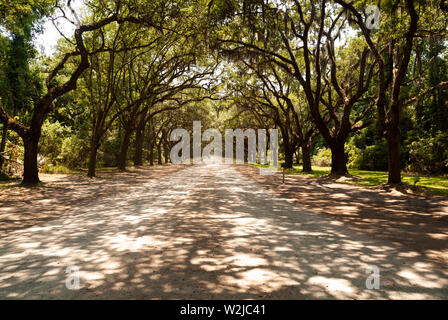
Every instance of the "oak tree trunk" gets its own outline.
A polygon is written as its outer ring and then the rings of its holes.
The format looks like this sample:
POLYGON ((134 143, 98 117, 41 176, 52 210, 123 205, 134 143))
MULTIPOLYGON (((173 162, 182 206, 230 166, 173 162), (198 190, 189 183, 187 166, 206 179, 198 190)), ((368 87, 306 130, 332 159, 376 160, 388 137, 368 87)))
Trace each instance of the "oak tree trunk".
POLYGON ((144 123, 140 123, 136 131, 135 149, 133 163, 134 161, 134 166, 139 166, 143 165, 143 149, 145 130, 145 123, 143 122, 144 123))
POLYGON ((168 141, 164 141, 163 145, 164 153, 164 163, 167 164, 168 164, 169 158, 169 146, 167 142, 168 141))
POLYGON ((24 137, 23 136, 24 150, 24 170, 22 184, 36 184, 40 182, 38 174, 38 165, 37 161, 38 151, 38 145, 40 137, 40 129, 39 132, 33 134, 31 133, 24 137))
POLYGON ((302 155, 303 167, 302 171, 305 172, 310 172, 312 171, 311 158, 310 151, 310 147, 305 143, 304 143, 301 148, 302 150, 302 155))
POLYGON ((148 154, 147 159, 151 167, 152 166, 154 165, 154 142, 152 136, 152 134, 150 134, 148 141, 148 154))
POLYGON ((289 169, 293 167, 293 164, 294 152, 293 148, 289 147, 290 146, 285 146, 285 159, 284 168, 289 169))
POLYGON ((330 146, 332 157, 331 170, 331 174, 334 175, 344 175, 348 173, 347 167, 346 164, 346 160, 344 147, 344 143, 335 143, 331 146, 330 146))
POLYGON ((96 168, 97 150, 97 143, 92 143, 90 149, 89 155, 88 170, 87 176, 90 177, 95 177, 96 173, 96 168))
MULTIPOLYGON (((6 147, 6 143, 8 128, 6 124, 3 125, 3 126, 1 142, 0 147, 0 154, 3 154, 5 151, 6 147)), ((4 162, 4 158, 0 155, 0 171, 1 173, 4 162)))
POLYGON ((118 160, 118 168, 123 171, 126 170, 127 154, 127 153, 129 146, 131 134, 131 130, 125 129, 123 140, 120 151, 119 159, 118 160))
POLYGON ((388 147, 388 184, 401 184, 401 172, 400 149, 400 144, 399 133, 398 128, 395 129, 389 130, 388 134, 386 135, 387 139, 388 147))
POLYGON ((162 165, 162 156, 161 145, 161 141, 159 141, 158 145, 157 143, 158 159, 158 164, 161 165, 162 165))

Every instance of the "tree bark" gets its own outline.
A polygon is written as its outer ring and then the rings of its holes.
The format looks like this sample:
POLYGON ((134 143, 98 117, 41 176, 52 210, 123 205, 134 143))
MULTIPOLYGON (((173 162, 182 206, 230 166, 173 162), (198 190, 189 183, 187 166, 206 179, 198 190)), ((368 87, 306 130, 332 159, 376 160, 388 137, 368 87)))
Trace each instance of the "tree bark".
POLYGON ((162 158, 161 143, 161 139, 157 145, 158 157, 158 164, 161 165, 162 165, 162 158))
MULTIPOLYGON (((6 142, 8 129, 7 124, 4 124, 3 127, 2 134, 2 138, 0 146, 0 153, 4 153, 6 148, 6 142)), ((0 158, 0 171, 1 173, 4 162, 4 159, 1 155, 0 158)))
POLYGON ((123 140, 120 151, 119 159, 118 160, 118 168, 123 171, 126 170, 127 154, 127 153, 129 146, 131 134, 131 130, 125 129, 123 140))
POLYGON ((145 123, 142 124, 144 125, 140 124, 139 125, 136 131, 135 149, 133 163, 134 161, 134 166, 139 166, 143 165, 143 147, 144 139, 145 127, 145 123))
POLYGON ((302 157, 303 167, 302 171, 305 172, 311 172, 312 170, 311 160, 310 149, 309 145, 306 143, 304 143, 301 148, 302 150, 302 157))
POLYGON ((96 166, 97 150, 96 146, 91 146, 90 150, 88 168, 88 172, 87 176, 92 178, 95 177, 96 173, 96 166))
POLYGON ((97 151, 99 147, 98 142, 96 138, 92 138, 91 143, 89 155, 88 171, 87 176, 92 178, 95 177, 96 173, 96 167, 97 151))
POLYGON ((284 168, 289 169, 293 167, 294 150, 288 146, 285 146, 285 159, 284 168))
POLYGON ((24 148, 24 170, 22 184, 36 184, 40 182, 38 174, 38 166, 37 162, 38 150, 38 145, 40 137, 40 129, 38 133, 30 134, 23 138, 24 148))
POLYGON ((151 133, 150 133, 148 141, 148 154, 147 159, 149 162, 150 166, 153 166, 154 164, 154 143, 153 138, 151 133))
POLYGON ((163 144, 164 154, 164 163, 167 164, 168 164, 169 160, 169 146, 167 141, 165 139, 163 144))
POLYGON ((348 173, 347 167, 346 164, 346 160, 344 147, 344 143, 336 143, 331 146, 330 147, 332 155, 331 172, 332 175, 344 175, 348 173))
POLYGON ((392 130, 387 134, 388 150, 388 184, 401 184, 401 170, 400 151, 400 147, 399 130, 392 130))

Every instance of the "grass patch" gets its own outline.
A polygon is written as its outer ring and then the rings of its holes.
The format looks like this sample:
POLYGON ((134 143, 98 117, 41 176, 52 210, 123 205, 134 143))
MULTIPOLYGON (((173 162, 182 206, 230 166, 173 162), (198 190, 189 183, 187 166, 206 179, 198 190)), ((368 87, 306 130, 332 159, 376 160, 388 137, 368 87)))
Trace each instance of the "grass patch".
MULTIPOLYGON (((404 173, 402 176, 402 182, 410 186, 416 186, 430 191, 433 193, 441 195, 448 195, 448 177, 434 177, 410 174, 404 173)), ((388 176, 388 172, 377 171, 355 170, 349 170, 350 175, 358 176, 362 178, 356 184, 366 187, 371 187, 381 185, 387 183, 388 176)))
POLYGON ((58 165, 46 165, 40 170, 42 173, 53 174, 67 174, 72 173, 74 172, 70 169, 64 166, 58 165))
POLYGON ((318 177, 322 176, 327 175, 331 172, 329 167, 323 167, 313 166, 313 171, 311 172, 303 172, 302 170, 302 166, 296 165, 294 165, 292 169, 287 169, 286 168, 285 173, 290 174, 297 174, 309 176, 318 177))
MULTIPOLYGON (((448 195, 448 177, 436 177, 417 175, 406 173, 402 174, 402 182, 410 186, 416 186, 424 189, 438 195, 448 195)), ((348 169, 350 174, 361 178, 343 182, 365 187, 375 187, 387 183, 388 173, 381 171, 373 171, 348 169)), ((330 174, 331 168, 329 167, 321 167, 313 166, 313 172, 307 173, 302 172, 302 165, 294 165, 292 169, 288 169, 284 172, 288 174, 299 174, 314 177, 318 177, 330 174)), ((253 164, 254 166, 261 167, 268 167, 268 165, 253 164)))

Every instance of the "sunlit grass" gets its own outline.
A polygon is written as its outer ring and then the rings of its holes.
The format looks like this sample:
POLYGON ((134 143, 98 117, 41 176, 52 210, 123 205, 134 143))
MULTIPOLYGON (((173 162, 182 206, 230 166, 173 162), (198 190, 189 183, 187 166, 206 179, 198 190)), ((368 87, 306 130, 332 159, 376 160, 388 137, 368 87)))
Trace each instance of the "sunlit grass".
MULTIPOLYGON (((433 177, 411 174, 402 174, 402 182, 411 186, 417 186, 430 191, 435 194, 444 195, 448 195, 448 177, 433 177)), ((356 179, 344 181, 344 182, 364 187, 374 187, 387 183, 388 173, 383 171, 373 171, 349 169, 349 174, 360 178, 361 179, 356 179)), ((298 174, 313 177, 318 177, 330 174, 331 168, 329 167, 321 167, 313 166, 313 172, 309 173, 302 172, 302 165, 294 165, 292 169, 287 169, 284 173, 291 174, 298 174)), ((262 167, 267 167, 267 165, 262 165, 256 164, 253 166, 262 167)))

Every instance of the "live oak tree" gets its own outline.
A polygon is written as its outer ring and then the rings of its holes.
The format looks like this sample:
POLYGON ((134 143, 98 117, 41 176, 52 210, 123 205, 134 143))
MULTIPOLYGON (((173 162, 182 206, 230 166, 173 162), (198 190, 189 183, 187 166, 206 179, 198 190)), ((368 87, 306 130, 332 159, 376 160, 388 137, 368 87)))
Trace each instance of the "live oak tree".
MULTIPOLYGON (((37 161, 38 147, 42 126, 52 109, 55 100, 76 89, 78 80, 85 70, 89 68, 89 57, 96 52, 90 52, 84 41, 85 35, 114 23, 119 24, 132 24, 163 31, 170 30, 162 22, 179 16, 182 11, 180 7, 167 4, 162 1, 108 1, 107 4, 102 1, 93 0, 88 2, 91 13, 88 18, 82 21, 70 5, 72 1, 68 0, 65 4, 59 1, 48 1, 49 7, 60 13, 59 17, 71 23, 76 27, 72 38, 63 35, 71 47, 67 51, 62 53, 55 65, 48 71, 45 81, 46 91, 34 101, 27 119, 16 119, 6 109, 0 100, 0 118, 4 125, 13 130, 22 138, 24 146, 24 166, 23 183, 35 184, 39 182, 37 161), (56 81, 60 73, 66 70, 69 61, 76 61, 75 66, 66 80, 56 81), (72 13, 73 17, 68 13, 72 13)), ((9 18, 11 8, 18 12, 23 9, 22 6, 1 6, 1 13, 9 18)))
POLYGON ((83 38, 84 33, 100 28, 109 23, 117 19, 116 16, 111 16, 90 24, 82 25, 77 28, 74 35, 76 46, 75 50, 65 54, 57 65, 49 72, 45 82, 47 92, 34 103, 30 119, 28 124, 20 122, 9 114, 0 102, 0 117, 7 126, 19 134, 23 141, 24 145, 24 166, 23 183, 27 183, 34 184, 39 182, 37 162, 38 145, 41 134, 42 125, 47 116, 50 111, 55 99, 75 89, 77 80, 85 69, 88 67, 88 56, 89 54, 84 45, 83 38), (53 81, 58 72, 63 69, 69 58, 78 56, 79 60, 78 66, 73 72, 71 76, 66 82, 55 85, 53 81))
POLYGON ((426 36, 434 32, 442 32, 446 34, 446 15, 443 11, 424 2, 408 0, 387 3, 380 8, 382 15, 381 28, 379 32, 367 27, 364 11, 365 2, 358 6, 353 2, 349 1, 335 0, 340 6, 346 9, 364 36, 366 42, 373 54, 378 68, 378 87, 375 101, 379 119, 388 143, 388 184, 401 184, 400 138, 399 133, 399 127, 402 111, 405 105, 416 101, 426 94, 438 88, 448 85, 448 83, 440 83, 423 91, 412 97, 403 96, 403 88, 408 74, 408 70, 416 38, 426 36), (427 26, 435 23, 436 29, 427 26), (422 15, 426 16, 424 20, 420 19, 422 15), (434 21, 434 17, 438 17, 438 21, 434 21))
MULTIPOLYGON (((446 1, 411 1, 273 0, 212 1, 85 0, 84 17, 79 18, 67 0, 4 1, 0 5, 0 129, 1 133, 0 152, 13 150, 11 140, 19 135, 24 145, 24 183, 38 183, 37 154, 41 155, 47 171, 49 163, 78 168, 88 162, 88 176, 94 176, 96 165, 119 165, 123 170, 130 157, 136 166, 143 165, 145 157, 152 164, 156 155, 168 162, 171 130, 177 126, 186 127, 199 118, 201 114, 215 113, 209 126, 240 128, 279 128, 286 166, 292 166, 292 156, 301 146, 305 170, 310 170, 312 148, 329 147, 332 155, 332 174, 347 174, 347 154, 351 165, 361 166, 353 155, 353 142, 364 158, 388 158, 389 183, 399 183, 402 168, 416 168, 416 154, 437 153, 430 172, 447 172, 446 146, 448 81, 447 20, 446 1), (65 20, 74 25, 74 35, 61 34, 56 53, 43 60, 33 46, 33 39, 42 27, 42 17, 49 17, 54 21, 65 20), (366 10, 368 5, 378 5, 380 12, 379 28, 373 27, 366 10), (48 152, 47 141, 64 141, 59 157, 48 152), (47 139, 47 125, 64 126, 58 139, 47 139), (219 83, 222 94, 211 103, 213 83, 219 83), (221 66, 233 71, 222 77, 221 66), (310 143, 314 134, 320 134, 319 138, 310 143), (67 154, 78 154, 68 161, 67 154), (370 157, 374 148, 375 157, 370 157)), ((386 169, 386 163, 371 160, 372 169, 386 169)), ((21 154, 20 142, 13 147, 21 154)))

